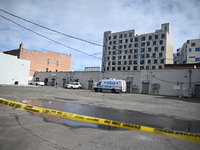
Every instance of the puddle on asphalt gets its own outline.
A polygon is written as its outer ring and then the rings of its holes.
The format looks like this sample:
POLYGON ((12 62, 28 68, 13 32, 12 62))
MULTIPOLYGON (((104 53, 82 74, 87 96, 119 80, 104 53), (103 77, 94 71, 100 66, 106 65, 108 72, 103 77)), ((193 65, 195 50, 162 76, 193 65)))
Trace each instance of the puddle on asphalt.
MULTIPOLYGON (((123 110, 117 110, 117 109, 101 107, 88 105, 84 104, 80 104, 68 102, 51 100, 25 100, 21 102, 31 105, 45 108, 57 110, 72 113, 88 116, 102 118, 115 121, 129 123, 146 126, 163 129, 174 130, 189 132, 196 133, 200 133, 200 121, 192 120, 186 120, 169 117, 161 115, 157 115, 147 114, 137 111, 123 110)), ((43 117, 45 121, 50 122, 58 123, 71 127, 85 127, 102 129, 107 130, 125 130, 125 129, 109 126, 104 125, 87 123, 63 118, 47 114, 42 114, 34 112, 31 112, 33 115, 43 117)))

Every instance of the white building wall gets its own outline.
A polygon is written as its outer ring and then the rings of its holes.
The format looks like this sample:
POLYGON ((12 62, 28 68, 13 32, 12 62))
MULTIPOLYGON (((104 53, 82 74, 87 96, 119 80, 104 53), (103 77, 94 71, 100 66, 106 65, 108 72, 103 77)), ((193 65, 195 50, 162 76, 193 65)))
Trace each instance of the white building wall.
POLYGON ((28 81, 30 68, 30 61, 18 59, 17 58, 16 56, 7 55, 7 54, 0 53, 0 84, 15 84, 15 82, 18 82, 18 84, 23 85, 28 85, 28 81))
POLYGON ((148 82, 149 84, 149 89, 150 89, 150 85, 157 84, 161 87, 156 91, 156 93, 152 90, 151 89, 149 94, 165 95, 172 96, 183 96, 188 97, 192 96, 189 91, 190 87, 190 76, 191 78, 191 88, 195 88, 195 83, 200 83, 200 79, 199 77, 200 73, 200 69, 191 69, 191 74, 189 73, 189 69, 164 69, 160 70, 150 70, 134 71, 130 71, 122 72, 124 71, 106 72, 53 72, 36 72, 36 78, 39 78, 39 80, 44 81, 46 77, 50 83, 52 78, 54 78, 60 82, 59 86, 63 86, 63 79, 70 82, 70 80, 78 79, 79 83, 80 81, 84 89, 88 89, 89 83, 89 81, 97 82, 102 79, 114 78, 119 79, 124 79, 127 81, 131 81, 131 85, 132 91, 131 89, 132 93, 134 88, 136 88, 138 92, 139 93, 143 93, 143 82, 148 82))

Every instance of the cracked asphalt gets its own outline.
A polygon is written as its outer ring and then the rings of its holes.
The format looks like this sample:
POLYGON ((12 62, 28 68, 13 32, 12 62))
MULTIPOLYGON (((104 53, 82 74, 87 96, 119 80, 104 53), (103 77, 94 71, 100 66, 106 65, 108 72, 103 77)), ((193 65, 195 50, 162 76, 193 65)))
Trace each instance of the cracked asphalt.
MULTIPOLYGON (((41 117, 35 116, 25 110, 17 109, 0 104, 0 149, 3 150, 50 150, 94 150, 92 149, 101 150, 142 150, 152 149, 156 150, 165 149, 171 150, 178 149, 176 150, 200 149, 200 144, 163 135, 130 130, 118 130, 116 131, 82 127, 73 127, 46 121, 41 117)), ((47 87, 23 86, 0 86, 0 97, 19 102, 25 100, 50 100, 61 101, 79 104, 85 104, 93 106, 99 106, 112 109, 138 111, 154 115, 163 115, 174 118, 184 119, 196 121, 200 121, 200 100, 193 98, 170 97, 135 94, 128 94, 98 93, 87 90, 74 90, 61 88, 47 87)))

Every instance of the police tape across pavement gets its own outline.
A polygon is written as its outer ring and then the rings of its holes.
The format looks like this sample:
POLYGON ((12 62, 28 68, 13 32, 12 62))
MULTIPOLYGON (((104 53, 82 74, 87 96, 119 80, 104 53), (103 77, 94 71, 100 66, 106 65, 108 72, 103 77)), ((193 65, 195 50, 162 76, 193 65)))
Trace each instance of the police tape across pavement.
POLYGON ((52 115, 69 119, 79 121, 90 123, 100 124, 105 125, 117 127, 126 129, 135 130, 152 133, 162 134, 178 138, 200 143, 200 134, 191 133, 187 132, 174 131, 170 130, 160 129, 144 126, 133 124, 115 121, 101 118, 87 116, 71 113, 61 111, 50 109, 43 108, 30 105, 22 103, 9 100, 2 98, 0 98, 0 104, 3 104, 11 107, 23 109, 30 111, 41 113, 48 114, 52 115))

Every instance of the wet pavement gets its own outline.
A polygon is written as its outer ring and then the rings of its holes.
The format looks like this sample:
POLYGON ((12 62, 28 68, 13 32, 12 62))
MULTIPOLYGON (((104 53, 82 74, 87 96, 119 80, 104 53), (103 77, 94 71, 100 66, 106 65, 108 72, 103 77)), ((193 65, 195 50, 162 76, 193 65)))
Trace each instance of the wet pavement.
MULTIPOLYGON (((194 133, 200 133, 200 121, 194 120, 188 120, 177 118, 176 118, 169 116, 159 115, 147 114, 142 112, 130 110, 117 110, 117 109, 101 107, 82 104, 73 103, 73 101, 79 101, 75 99, 69 99, 65 98, 53 97, 58 100, 64 100, 68 102, 61 101, 49 100, 42 99, 36 100, 26 100, 22 101, 22 102, 27 104, 41 107, 51 109, 67 112, 94 117, 102 118, 115 121, 135 124, 145 126, 156 128, 172 130, 182 131, 194 133)), ((126 130, 124 129, 118 128, 104 125, 94 124, 76 121, 54 116, 47 114, 41 114, 33 112, 31 112, 33 115, 38 116, 44 118, 44 120, 48 122, 52 122, 62 124, 71 127, 77 127, 75 128, 83 127, 96 128, 106 130, 126 130)))

